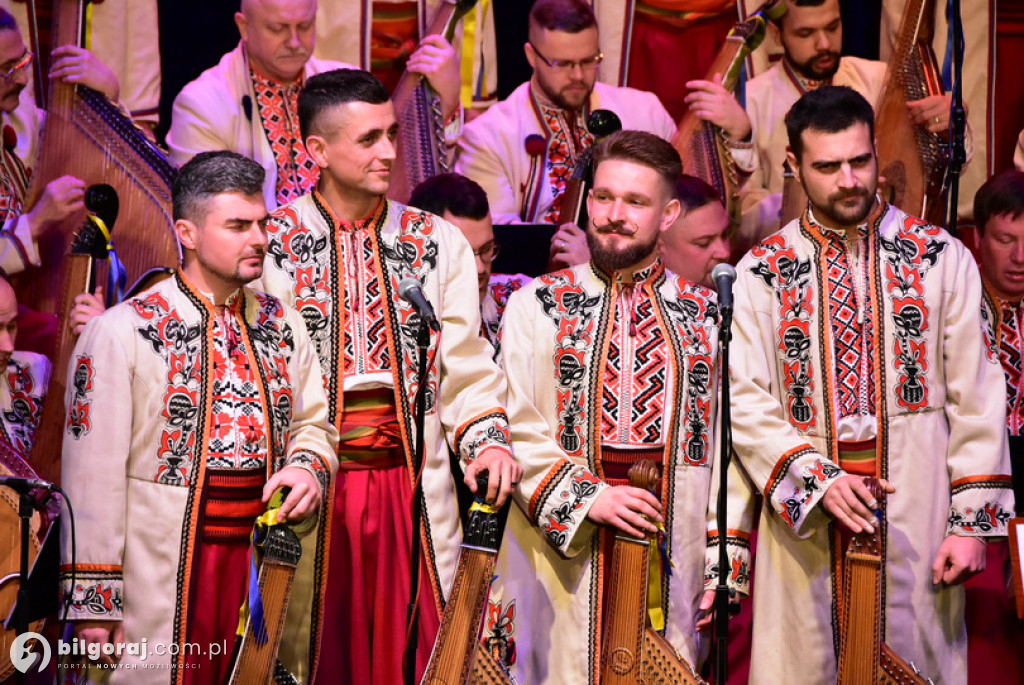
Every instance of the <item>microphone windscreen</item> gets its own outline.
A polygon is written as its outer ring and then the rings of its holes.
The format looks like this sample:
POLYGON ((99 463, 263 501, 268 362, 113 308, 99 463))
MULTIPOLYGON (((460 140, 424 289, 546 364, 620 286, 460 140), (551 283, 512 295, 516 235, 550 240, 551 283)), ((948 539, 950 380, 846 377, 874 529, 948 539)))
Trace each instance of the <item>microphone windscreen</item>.
POLYGON ((547 143, 544 137, 538 134, 531 134, 524 140, 524 146, 527 153, 530 157, 537 157, 544 154, 547 143))

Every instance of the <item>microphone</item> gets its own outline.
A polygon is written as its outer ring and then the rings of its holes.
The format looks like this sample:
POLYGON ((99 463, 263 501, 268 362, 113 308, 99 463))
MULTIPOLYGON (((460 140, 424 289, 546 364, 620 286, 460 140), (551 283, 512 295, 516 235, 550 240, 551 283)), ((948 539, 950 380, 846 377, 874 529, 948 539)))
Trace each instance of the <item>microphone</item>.
POLYGON ((731 310, 733 307, 733 300, 732 285, 737 276, 737 271, 732 265, 721 263, 714 267, 711 273, 712 279, 717 286, 719 307, 722 309, 727 309, 731 310))
POLYGON ((398 286, 397 291, 400 297, 413 306, 423 321, 427 323, 432 330, 436 331, 440 331, 440 326, 433 309, 430 303, 427 299, 423 291, 422 286, 418 279, 412 276, 410 276, 401 280, 398 286))
POLYGON ((20 493, 24 493, 34 489, 43 489, 49 491, 55 490, 54 484, 37 478, 29 478, 5 475, 0 475, 0 486, 6 486, 20 493))

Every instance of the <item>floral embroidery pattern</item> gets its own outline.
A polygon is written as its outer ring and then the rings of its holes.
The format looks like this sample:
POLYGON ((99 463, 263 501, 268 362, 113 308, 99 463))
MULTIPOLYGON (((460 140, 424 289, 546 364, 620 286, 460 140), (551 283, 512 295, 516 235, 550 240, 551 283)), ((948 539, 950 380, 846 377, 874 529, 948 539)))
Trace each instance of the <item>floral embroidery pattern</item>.
POLYGON ((47 388, 41 387, 41 379, 37 379, 33 376, 31 366, 11 357, 6 373, 7 386, 10 393, 10 408, 2 412, 3 430, 12 446, 21 454, 29 455, 32 449, 34 434, 39 422, 42 409, 42 400, 47 388))
POLYGON ((91 415, 91 408, 92 400, 90 396, 94 386, 93 382, 95 375, 92 356, 87 355, 79 355, 75 363, 75 372, 73 376, 74 395, 69 407, 66 422, 66 432, 76 440, 80 439, 91 431, 92 426, 91 415))

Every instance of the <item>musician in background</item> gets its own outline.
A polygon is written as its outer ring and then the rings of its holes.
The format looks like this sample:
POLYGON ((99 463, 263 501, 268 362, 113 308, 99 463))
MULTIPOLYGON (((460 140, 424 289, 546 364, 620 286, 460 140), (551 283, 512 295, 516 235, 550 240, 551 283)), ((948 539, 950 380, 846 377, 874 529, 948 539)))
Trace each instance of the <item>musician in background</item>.
MULTIPOLYGON (((183 266, 172 277, 90 321, 77 343, 69 370, 62 484, 74 503, 77 522, 77 569, 73 587, 68 567, 64 575, 76 637, 88 643, 147 642, 166 646, 164 654, 121 655, 122 664, 136 664, 137 670, 114 670, 111 682, 224 683, 249 570, 249 535, 275 489, 291 487, 279 517, 296 523, 316 514, 335 469, 336 431, 329 421, 316 355, 298 313, 272 297, 245 286, 261 274, 267 242, 262 188, 264 171, 256 162, 226 151, 201 154, 182 168, 174 184, 175 231, 184 252, 183 266), (202 654, 168 647, 186 643, 201 644, 202 654), (218 656, 207 651, 208 644, 226 644, 230 647, 218 656)), ((64 523, 64 562, 71 563, 71 528, 64 523)))
MULTIPOLYGON (((21 95, 32 77, 30 69, 34 56, 26 47, 18 26, 11 14, 0 8, 0 110, 3 114, 3 138, 0 150, 0 272, 10 275, 40 264, 35 238, 51 226, 60 223, 84 211, 85 182, 70 176, 63 176, 48 183, 31 211, 24 212, 24 204, 37 148, 42 116, 31 102, 22 103, 21 95)), ((116 102, 118 95, 117 79, 96 57, 84 49, 72 46, 64 46, 55 50, 50 77, 94 88, 116 102)))
MULTIPOLYGON (((787 11, 778 21, 769 23, 769 31, 784 47, 783 59, 763 74, 749 81, 746 87, 746 109, 752 129, 752 139, 758 158, 758 168, 740 192, 744 216, 738 238, 748 247, 777 230, 783 184, 782 168, 786 155, 787 136, 784 121, 785 114, 801 95, 824 85, 842 85, 852 87, 875 106, 880 96, 886 71, 886 63, 841 55, 842 29, 839 0, 786 0, 787 11)), ((950 94, 933 96, 908 103, 908 114, 916 124, 934 133, 946 133, 949 123, 950 94)))
POLYGON ((504 404, 505 382, 482 336, 478 303, 471 295, 479 286, 469 243, 454 226, 437 216, 387 200, 398 126, 387 89, 367 71, 339 70, 310 77, 298 100, 305 147, 322 172, 315 190, 273 213, 269 225, 270 243, 263 282, 268 290, 299 309, 319 355, 329 399, 329 422, 340 429, 340 469, 332 495, 330 555, 318 683, 401 683, 410 581, 410 540, 421 540, 417 670, 422 674, 437 634, 442 599, 450 588, 462 536, 449 460, 449 446, 459 455, 470 490, 476 491, 475 476, 482 471, 489 472, 488 501, 503 502, 518 482, 521 470, 513 459, 504 404), (399 284, 410 276, 421 282, 423 295, 434 307, 442 332, 431 334, 422 477, 424 533, 420 539, 411 529, 413 433, 415 389, 418 383, 417 310, 399 294, 399 284))
POLYGON ((711 272, 718 264, 728 262, 730 257, 729 228, 729 217, 714 188, 699 178, 683 174, 677 183, 675 196, 682 206, 679 216, 668 229, 661 233, 659 240, 661 256, 667 269, 691 282, 713 290, 717 287, 711 277, 711 272))
MULTIPOLYGON (((609 109, 621 119, 623 128, 646 130, 668 140, 676 131, 672 118, 653 94, 596 82, 602 58, 598 41, 598 28, 593 11, 585 0, 537 0, 529 14, 529 41, 523 48, 533 72, 530 81, 519 86, 507 99, 495 105, 464 128, 456 149, 456 171, 479 183, 487 194, 495 223, 557 223, 561 207, 561 198, 579 155, 595 141, 586 126, 587 115, 595 109, 609 109)), ((582 230, 573 225, 572 237, 586 248, 582 230)))
POLYGON ((887 204, 877 194, 877 157, 874 146, 874 113, 865 98, 849 88, 828 86, 804 94, 787 115, 791 163, 810 201, 803 215, 752 249, 739 263, 735 294, 732 388, 733 445, 743 466, 764 494, 756 557, 772 561, 756 565, 751 683, 835 683, 837 670, 839 590, 843 559, 851 534, 880 530, 883 551, 881 636, 899 657, 945 683, 966 683, 967 664, 963 582, 985 566, 985 537, 1005 536, 1013 508, 1006 442, 1002 372, 983 332, 981 280, 970 252, 946 233, 887 204), (878 502, 863 482, 878 475, 889 496, 878 502))
POLYGON ((48 385, 51 368, 49 360, 41 354, 15 350, 18 325, 18 305, 14 290, 5 278, 0 277, 0 376, 0 440, 7 443, 20 455, 26 458, 30 455, 48 385))
MULTIPOLYGON (((504 320, 502 358, 508 380, 514 449, 525 470, 499 558, 496 584, 490 599, 489 616, 515 617, 485 630, 484 640, 516 655, 513 672, 517 682, 575 684, 596 682, 604 656, 598 621, 613 598, 601 593, 608 588, 611 545, 614 534, 657 536, 660 524, 668 535, 666 550, 671 571, 660 556, 651 585, 668 591, 648 607, 653 623, 692 666, 703 656, 696 629, 701 613, 710 608, 713 593, 704 593, 705 582, 716 583, 717 551, 709 544, 708 507, 715 469, 717 311, 714 293, 665 270, 658 253, 658 237, 671 227, 681 209, 673 194, 681 171, 680 157, 670 144, 647 132, 621 131, 602 140, 595 149, 595 185, 588 199, 590 263, 542 276, 511 296, 504 320), (627 484, 627 470, 641 458, 655 461, 663 478, 659 497, 627 484), (533 426, 546 438, 541 443, 519 432, 533 426)), ((749 574, 749 547, 730 544, 732 579, 744 593, 749 574)), ((749 511, 736 505, 730 510, 739 522, 749 511)), ((749 521, 728 526, 749 531, 749 521)))
POLYGON ((984 291, 985 309, 992 335, 994 351, 998 351, 1006 380, 1007 400, 1007 425, 1017 514, 1024 512, 1024 322, 1022 304, 1024 297, 1024 171, 1007 170, 989 179, 974 196, 974 217, 977 222, 976 245, 979 254, 984 291))
POLYGON ((496 242, 486 194, 477 183, 456 173, 437 174, 422 182, 413 190, 409 205, 428 211, 452 223, 467 239, 476 261, 482 327, 481 331, 494 348, 496 360, 500 351, 500 331, 501 321, 510 295, 532 279, 524 274, 492 274, 492 265, 499 252, 499 246, 496 242))
MULTIPOLYGON (((229 149, 257 160, 267 171, 264 193, 268 210, 286 204, 313 190, 320 172, 302 144, 297 109, 298 93, 309 76, 351 65, 317 59, 314 55, 317 0, 242 0, 240 11, 234 16, 242 38, 238 46, 187 86, 175 98, 167 141, 172 161, 180 165, 202 150, 229 149)), ((458 66, 452 48, 439 37, 431 37, 409 58, 409 70, 424 75, 440 94, 445 116, 452 114, 458 107, 458 66)))

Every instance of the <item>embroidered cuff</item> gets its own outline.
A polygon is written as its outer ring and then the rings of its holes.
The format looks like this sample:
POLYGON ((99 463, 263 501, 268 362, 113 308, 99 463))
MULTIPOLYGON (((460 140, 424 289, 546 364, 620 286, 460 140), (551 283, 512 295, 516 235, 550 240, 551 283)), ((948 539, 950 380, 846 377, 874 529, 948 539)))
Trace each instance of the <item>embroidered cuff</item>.
POLYGON ((764 489, 767 500, 779 516, 801 537, 807 537, 816 525, 812 517, 814 509, 831 483, 845 474, 837 465, 822 456, 807 444, 797 447, 784 454, 777 463, 764 489))
POLYGON ((587 513, 600 494, 609 486, 583 466, 563 458, 551 468, 542 480, 530 501, 529 514, 531 521, 540 528, 550 544, 565 556, 572 556, 583 548, 591 527, 585 525, 587 513))
MULTIPOLYGON (((730 570, 727 577, 727 585, 738 592, 749 595, 750 588, 751 566, 750 533, 745 531, 729 530, 726 541, 728 561, 730 570)), ((719 555, 719 537, 717 530, 708 532, 708 541, 705 557, 704 590, 712 589, 718 584, 719 555)))
POLYGON ((459 454, 466 465, 473 462, 485 450, 489 448, 499 448, 511 455, 512 451, 509 426, 507 416, 503 410, 496 409, 475 417, 456 430, 455 444, 459 454))
POLYGON ((326 502, 328 497, 331 475, 330 469, 326 460, 321 456, 310 450, 298 450, 289 455, 284 467, 298 467, 310 472, 316 479, 320 490, 322 502, 326 502))
POLYGON ((64 601, 70 602, 68 618, 72 620, 123 620, 123 569, 119 566, 79 565, 76 570, 73 587, 69 565, 62 568, 62 585, 64 601))
POLYGON ((953 482, 951 488, 951 503, 948 520, 947 534, 952 534, 964 536, 995 537, 1008 535, 1007 526, 1009 519, 1013 517, 1013 494, 1010 476, 1001 474, 990 476, 982 476, 959 479, 953 482))

